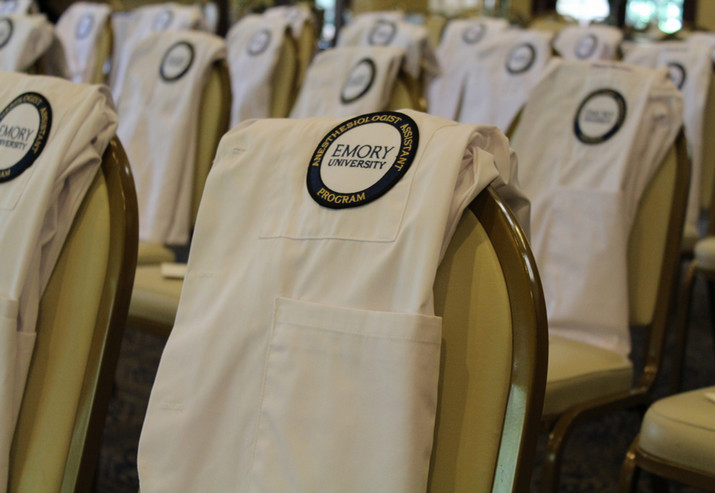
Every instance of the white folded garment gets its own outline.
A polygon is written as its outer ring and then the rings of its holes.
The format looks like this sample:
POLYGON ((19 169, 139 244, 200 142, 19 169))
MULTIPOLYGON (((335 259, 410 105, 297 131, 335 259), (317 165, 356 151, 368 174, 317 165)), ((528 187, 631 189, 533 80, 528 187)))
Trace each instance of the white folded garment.
POLYGON ((188 242, 190 230, 190 215, 198 133, 198 118, 202 92, 213 62, 226 57, 226 46, 222 39, 214 35, 197 31, 165 31, 152 34, 138 44, 128 68, 129 76, 117 105, 119 116, 118 134, 123 143, 132 166, 138 197, 140 240, 157 244, 182 245, 188 242))
POLYGON ((299 38, 304 27, 308 25, 315 26, 316 22, 315 16, 307 6, 301 4, 299 5, 285 5, 273 7, 266 10, 263 15, 269 18, 279 18, 288 22, 294 38, 299 38))
POLYGON ((427 95, 428 109, 429 113, 451 119, 457 119, 465 76, 465 69, 470 66, 474 56, 478 53, 482 46, 508 29, 509 25, 505 19, 500 19, 481 17, 451 20, 445 27, 436 55, 440 68, 440 74, 429 81, 427 95))
POLYGON ((231 121, 232 127, 247 119, 270 117, 274 80, 274 74, 277 69, 281 51, 288 40, 289 22, 282 17, 268 17, 256 15, 250 15, 243 18, 230 29, 226 37, 228 49, 228 62, 230 71, 232 96, 231 121))
POLYGON ((0 17, 0 70, 14 72, 21 72, 26 71, 44 54, 49 50, 54 40, 54 28, 44 15, 38 14, 34 15, 11 15, 0 17))
POLYGON ((710 136, 703 136, 706 105, 712 74, 711 47, 705 44, 692 42, 668 41, 644 45, 630 45, 624 56, 624 62, 653 68, 667 67, 672 81, 680 90, 683 96, 683 120, 691 158, 691 177, 688 206, 686 216, 686 222, 691 225, 697 227, 700 209, 700 199, 703 153, 703 139, 710 136))
POLYGON ((127 14, 113 15, 112 20, 113 28, 116 32, 114 39, 114 57, 112 69, 110 76, 110 84, 115 101, 119 100, 125 79, 125 74, 136 46, 148 36, 155 32, 194 29, 205 29, 205 23, 202 12, 197 5, 183 5, 170 2, 143 6, 136 9, 127 14))
POLYGON ((528 99, 532 89, 536 86, 552 56, 550 43, 552 35, 546 31, 526 30, 509 30, 484 43, 479 51, 474 55, 471 63, 465 64, 465 80, 458 122, 492 124, 506 132, 514 119, 528 99))
POLYGON ((429 39, 427 29, 423 26, 412 24, 405 21, 391 20, 381 17, 365 16, 361 15, 340 31, 337 47, 372 46, 388 46, 400 48, 405 51, 404 70, 415 79, 421 77, 423 73, 431 75, 439 75, 439 65, 429 39))
POLYGON ((108 90, 102 87, 75 84, 52 77, 30 76, 0 72, 0 241, 3 254, 0 258, 0 485, 3 492, 8 480, 8 462, 13 435, 33 350, 39 302, 52 272, 76 212, 99 167, 102 155, 116 128, 116 117, 108 90))
POLYGON ((56 25, 56 33, 63 45, 71 80, 75 82, 92 82, 92 77, 96 69, 96 64, 105 62, 102 60, 96 60, 96 45, 108 26, 108 20, 111 13, 111 8, 105 4, 89 2, 76 2, 71 5, 61 16, 56 25))
POLYGON ((308 69, 305 80, 291 114, 291 118, 303 118, 315 116, 349 116, 386 109, 394 88, 398 72, 404 56, 404 51, 398 48, 388 47, 354 47, 350 48, 337 48, 323 51, 316 56, 308 69))
POLYGON ((570 25, 562 29, 554 39, 553 47, 561 57, 567 60, 580 60, 584 61, 603 60, 613 60, 617 58, 617 49, 623 37, 622 31, 615 27, 603 25, 592 25, 586 26, 570 25))
POLYGON ((627 252, 629 235, 641 196, 674 140, 682 121, 682 98, 669 79, 665 69, 655 70, 614 62, 570 62, 554 59, 541 81, 532 92, 511 142, 519 157, 519 180, 531 204, 531 243, 544 287, 550 332, 627 354, 630 349, 627 279, 627 252))
POLYGON ((138 464, 142 492, 172 491, 425 492, 432 443, 440 355, 441 319, 433 315, 433 286, 436 270, 466 205, 488 184, 499 178, 496 167, 511 156, 506 138, 494 127, 460 124, 414 111, 373 113, 348 119, 256 120, 239 125, 224 136, 205 188, 176 321, 160 363, 140 440, 138 464))

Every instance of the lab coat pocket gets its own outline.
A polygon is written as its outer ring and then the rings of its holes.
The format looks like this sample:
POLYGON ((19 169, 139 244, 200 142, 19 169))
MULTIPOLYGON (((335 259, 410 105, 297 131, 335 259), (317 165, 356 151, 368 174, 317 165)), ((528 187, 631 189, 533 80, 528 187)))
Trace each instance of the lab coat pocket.
POLYGON ((264 386, 251 475, 251 491, 415 492, 425 490, 432 443, 437 394, 442 319, 425 315, 381 312, 330 306, 289 299, 279 298, 276 303, 273 331, 266 363, 264 386))

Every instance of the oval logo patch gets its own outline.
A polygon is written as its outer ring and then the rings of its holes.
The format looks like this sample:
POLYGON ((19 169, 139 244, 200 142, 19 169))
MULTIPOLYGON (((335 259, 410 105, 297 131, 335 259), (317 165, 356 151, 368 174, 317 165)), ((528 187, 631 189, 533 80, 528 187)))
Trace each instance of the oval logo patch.
POLYGON ((371 31, 368 38, 369 45, 380 46, 386 46, 391 43, 397 31, 397 27, 393 22, 382 19, 376 22, 371 31))
POLYGON ((358 116, 345 121, 331 130, 319 143, 309 163, 307 177, 307 188, 311 197, 322 206, 334 209, 357 207, 374 201, 389 191, 405 175, 415 158, 419 140, 418 128, 414 120, 402 113, 386 111, 358 116))
POLYGON ((342 104, 349 104, 359 99, 369 91, 374 81, 376 73, 376 65, 370 58, 364 58, 358 62, 351 71, 342 89, 340 97, 342 104))
POLYGON ((33 92, 28 92, 18 96, 0 112, 0 182, 5 182, 13 179, 21 174, 33 164, 44 148, 48 139, 52 122, 52 111, 48 100, 40 94, 33 92))
POLYGON ((10 40, 12 36, 14 27, 11 19, 7 18, 0 18, 0 49, 6 46, 6 45, 10 40))
POLYGON ((483 23, 479 23, 474 25, 466 27, 462 33, 462 39, 465 43, 470 44, 475 44, 479 42, 484 36, 486 32, 486 27, 483 23))
POLYGON ((256 56, 261 54, 267 49, 270 44, 271 38, 271 32, 267 29, 261 29, 252 35, 247 48, 247 53, 252 56, 256 56))
POLYGON ((683 65, 679 63, 675 62, 671 62, 667 64, 670 78, 674 84, 678 89, 682 89, 686 79, 686 71, 683 65))
POLYGON ((574 122, 574 132, 580 141, 587 144, 598 144, 606 141, 618 132, 626 118, 626 101, 620 93, 611 89, 600 89, 587 96, 578 108, 574 122))
POLYGON ((598 40, 596 36, 592 34, 589 34, 582 37, 578 42, 575 48, 575 54, 578 59, 586 59, 592 56, 594 53, 598 44, 598 40))
POLYGON ((185 41, 179 41, 169 48, 163 58, 160 67, 160 75, 163 80, 167 82, 172 82, 178 80, 186 74, 192 65, 194 57, 194 49, 192 45, 185 41))
POLYGON ((532 66, 536 57, 536 49, 531 43, 521 43, 512 49, 507 59, 506 68, 508 72, 515 75, 523 73, 529 70, 532 66))
POLYGON ((81 16, 77 25, 75 33, 76 39, 81 40, 87 37, 90 33, 92 29, 94 22, 94 16, 90 13, 86 13, 81 16))
POLYGON ((152 26, 152 31, 163 31, 167 29, 170 25, 173 19, 174 13, 170 10, 163 10, 156 15, 153 21, 152 26))

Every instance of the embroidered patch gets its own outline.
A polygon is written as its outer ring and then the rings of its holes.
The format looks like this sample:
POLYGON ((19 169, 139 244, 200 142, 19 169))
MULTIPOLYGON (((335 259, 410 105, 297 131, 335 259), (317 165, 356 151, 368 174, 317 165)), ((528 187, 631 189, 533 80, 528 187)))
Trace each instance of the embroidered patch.
POLYGON ((76 39, 81 40, 87 37, 90 33, 93 27, 94 23, 94 16, 90 13, 86 13, 81 16, 77 24, 75 32, 76 39))
POLYGON ((340 97, 342 104, 349 104, 359 99, 369 91, 374 81, 376 74, 376 66, 373 60, 365 58, 356 63, 350 72, 348 77, 342 89, 340 97))
POLYGON ((408 116, 402 113, 386 111, 357 116, 345 121, 331 130, 319 143, 309 163, 307 177, 307 188, 310 195, 321 206, 336 209, 356 207, 372 202, 388 192, 405 175, 415 158, 419 141, 419 132, 416 123, 408 116))
POLYGON ((529 70, 532 66, 536 58, 536 48, 531 44, 526 42, 516 45, 511 51, 507 59, 506 68, 508 72, 515 75, 523 73, 529 70))
POLYGON ((271 32, 267 29, 261 29, 252 35, 247 47, 247 53, 252 56, 256 56, 261 54, 267 49, 270 44, 271 38, 271 32))
POLYGON ((171 46, 164 55, 160 67, 160 75, 163 80, 167 82, 172 82, 178 80, 186 74, 192 65, 194 57, 194 49, 192 45, 185 41, 179 41, 171 46))
POLYGON ((577 44, 575 48, 575 56, 579 59, 586 59, 590 57, 594 54, 598 44, 598 38, 593 34, 587 34, 580 39, 577 44))
POLYGON ((599 144, 611 138, 622 126, 626 117, 626 101, 620 93, 612 89, 602 89, 593 92, 586 97, 577 110, 574 122, 574 131, 578 139, 585 144, 599 144))
POLYGON ((16 12, 18 7, 18 0, 5 0, 0 3, 0 14, 11 14, 16 12))
POLYGON ((462 31, 462 39, 465 43, 470 44, 475 44, 479 42, 484 36, 486 32, 486 25, 482 23, 472 25, 468 26, 462 31))
POLYGON ((670 78, 674 84, 679 90, 682 89, 686 79, 686 71, 683 65, 679 63, 675 62, 669 62, 667 65, 669 73, 670 78))
POLYGON ((368 38, 368 42, 370 45, 381 46, 386 46, 391 43, 397 31, 397 25, 391 21, 380 19, 375 24, 371 30, 368 38))
POLYGON ((5 47, 5 45, 9 42, 11 38, 13 33, 14 27, 12 20, 8 18, 0 18, 0 49, 5 47))
POLYGON ((33 92, 28 92, 20 95, 7 105, 0 113, 0 182, 5 182, 13 179, 21 174, 33 164, 44 148, 48 139, 52 122, 52 110, 48 100, 40 94, 33 92))
POLYGON ((174 17, 174 13, 170 10, 163 10, 154 17, 152 25, 152 31, 163 31, 167 29, 170 25, 174 17))

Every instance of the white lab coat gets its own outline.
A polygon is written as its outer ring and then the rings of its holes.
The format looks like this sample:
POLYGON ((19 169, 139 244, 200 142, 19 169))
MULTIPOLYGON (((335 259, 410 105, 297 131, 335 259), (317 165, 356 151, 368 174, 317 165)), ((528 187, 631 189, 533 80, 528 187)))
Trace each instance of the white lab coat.
MULTIPOLYGON (((177 318, 159 367, 140 441, 138 460, 141 490, 146 493, 175 491, 410 492, 425 491, 432 442, 440 353, 441 321, 433 312, 433 283, 437 267, 466 205, 489 183, 498 179, 495 160, 510 156, 507 139, 494 127, 463 125, 409 110, 403 112, 416 123, 419 135, 415 159, 400 180, 380 198, 355 208, 334 209, 322 206, 309 194, 306 178, 311 157, 323 138, 339 130, 342 119, 264 120, 246 122, 223 136, 203 197, 177 318)), ((352 129, 364 142, 388 143, 401 135, 398 127, 377 123, 383 127, 362 133, 369 125, 352 129)), ((331 186, 361 189, 363 175, 341 168, 350 178, 331 186)), ((372 149, 379 160, 386 148, 372 149)), ((342 148, 332 147, 327 153, 340 153, 342 148)))
POLYGON ((91 82, 97 63, 104 63, 104 60, 96 60, 96 45, 106 29, 111 12, 111 8, 105 4, 89 2, 75 2, 62 15, 56 24, 56 34, 63 45, 71 80, 75 82, 91 82))
POLYGON ((593 61, 598 60, 613 60, 617 58, 617 49, 623 37, 622 31, 616 27, 603 25, 591 25, 587 26, 571 25, 563 28, 554 39, 553 46, 559 56, 567 60, 593 61))
POLYGON ((0 73, 0 171, 3 176, 13 166, 35 154, 34 159, 22 173, 7 181, 0 182, 0 233, 3 254, 0 260, 0 490, 4 492, 8 481, 8 462, 11 445, 34 345, 38 306, 76 212, 99 167, 102 155, 116 128, 116 117, 108 90, 102 87, 75 84, 54 78, 7 73, 0 73), (20 104, 9 110, 10 104, 21 96, 20 104))
POLYGON ((30 15, 12 15, 0 17, 0 70, 15 72, 27 71, 34 63, 48 51, 54 40, 54 29, 45 16, 40 14, 30 15))

